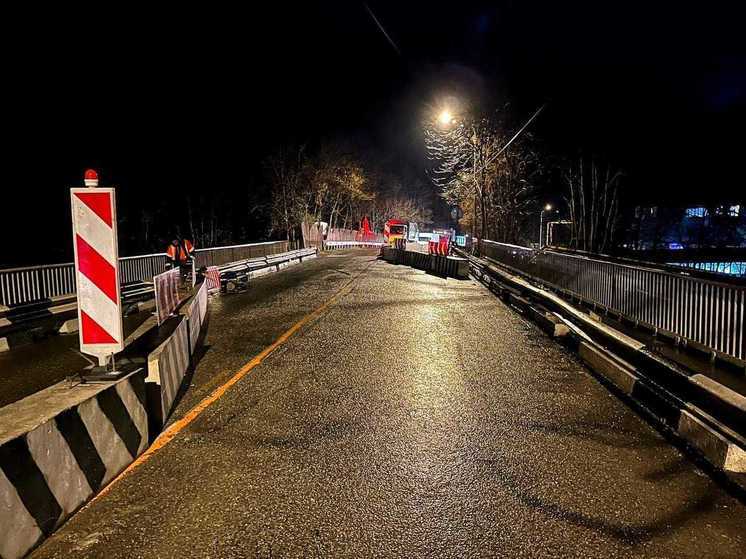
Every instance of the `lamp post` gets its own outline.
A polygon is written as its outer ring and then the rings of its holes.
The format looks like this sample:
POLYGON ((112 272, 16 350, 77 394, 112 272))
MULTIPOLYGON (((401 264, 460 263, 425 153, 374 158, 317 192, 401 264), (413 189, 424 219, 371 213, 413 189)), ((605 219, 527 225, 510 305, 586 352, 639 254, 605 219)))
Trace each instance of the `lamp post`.
POLYGON ((552 211, 552 204, 547 203, 540 212, 540 217, 539 240, 539 249, 543 248, 543 217, 544 213, 552 211))

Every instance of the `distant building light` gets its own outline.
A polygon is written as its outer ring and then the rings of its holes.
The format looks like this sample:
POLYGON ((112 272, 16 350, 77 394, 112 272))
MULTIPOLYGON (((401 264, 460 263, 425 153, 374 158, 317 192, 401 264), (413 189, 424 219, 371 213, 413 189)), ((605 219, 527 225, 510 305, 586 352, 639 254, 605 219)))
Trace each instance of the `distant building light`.
POLYGON ((697 217, 700 218, 704 218, 707 214, 707 209, 704 207, 693 207, 691 208, 687 208, 685 214, 687 218, 697 217))
POLYGON ((668 249, 673 250, 680 250, 684 249, 683 245, 680 243, 674 242, 672 242, 668 244, 668 249))
POLYGON ((731 205, 729 206, 721 206, 717 207, 716 212, 719 215, 733 217, 738 217, 740 213, 740 205, 731 205))

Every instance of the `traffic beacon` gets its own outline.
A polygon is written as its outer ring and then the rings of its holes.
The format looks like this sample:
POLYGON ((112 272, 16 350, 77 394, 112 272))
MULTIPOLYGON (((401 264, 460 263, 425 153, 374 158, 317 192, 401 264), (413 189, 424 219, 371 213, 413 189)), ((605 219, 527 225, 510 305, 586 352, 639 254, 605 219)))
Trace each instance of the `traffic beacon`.
POLYGON ((122 376, 124 372, 116 370, 114 355, 124 349, 119 268, 115 188, 99 188, 99 178, 96 170, 90 169, 84 173, 84 188, 71 188, 71 201, 79 332, 80 352, 97 358, 98 364, 82 375, 84 380, 113 380, 122 376))

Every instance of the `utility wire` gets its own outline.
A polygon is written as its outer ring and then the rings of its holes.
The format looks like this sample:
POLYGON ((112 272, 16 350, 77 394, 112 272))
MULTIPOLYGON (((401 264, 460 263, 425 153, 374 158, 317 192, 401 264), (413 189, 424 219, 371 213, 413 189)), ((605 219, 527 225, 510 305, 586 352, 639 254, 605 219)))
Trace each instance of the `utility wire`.
POLYGON ((544 110, 548 103, 544 103, 528 120, 504 146, 494 155, 486 162, 483 168, 487 166, 491 163, 498 157, 518 138, 540 113, 544 110))
POLYGON ((378 27, 385 37, 395 50, 400 57, 401 55, 400 50, 396 44, 386 31, 373 12, 368 5, 364 2, 363 4, 369 14, 378 27))

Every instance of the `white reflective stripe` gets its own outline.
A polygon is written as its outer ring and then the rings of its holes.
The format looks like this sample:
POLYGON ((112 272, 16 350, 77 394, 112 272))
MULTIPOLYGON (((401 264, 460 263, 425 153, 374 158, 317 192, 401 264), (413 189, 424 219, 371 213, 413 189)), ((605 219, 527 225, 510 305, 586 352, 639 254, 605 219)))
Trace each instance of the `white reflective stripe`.
POLYGON ((76 224, 76 232, 80 236, 95 250, 112 265, 116 265, 115 251, 113 239, 113 231, 106 223, 76 196, 73 196, 73 208, 75 213, 74 220, 76 224))
POLYGON ((78 273, 78 299, 81 310, 88 315, 116 340, 120 342, 122 338, 121 314, 117 305, 82 273, 78 273))

